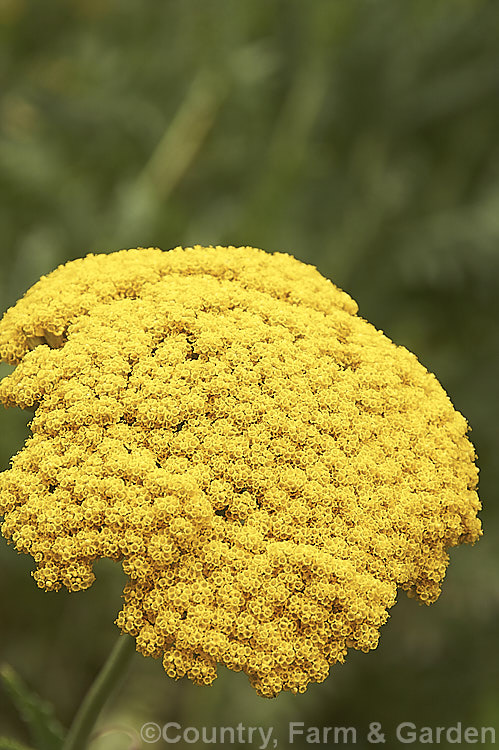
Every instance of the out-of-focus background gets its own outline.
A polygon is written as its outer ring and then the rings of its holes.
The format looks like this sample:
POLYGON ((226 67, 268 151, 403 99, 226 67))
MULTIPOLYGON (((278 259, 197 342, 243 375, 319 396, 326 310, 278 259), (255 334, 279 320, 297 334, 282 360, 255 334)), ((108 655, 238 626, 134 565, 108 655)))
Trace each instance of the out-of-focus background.
MULTIPOLYGON (((455 549, 440 601, 427 609, 401 594, 374 653, 350 653, 346 665, 333 668, 327 681, 301 696, 282 695, 271 701, 256 697, 245 676, 222 670, 210 689, 169 681, 159 662, 136 655, 125 684, 101 719, 101 729, 138 728, 145 722, 177 721, 185 726, 271 726, 285 748, 287 722, 358 727, 357 747, 368 747, 364 730, 375 720, 389 731, 403 720, 422 725, 499 726, 498 423, 499 345, 499 6, 496 0, 285 0, 149 2, 141 0, 0 0, 0 307, 3 311, 45 272, 86 253, 149 245, 242 244, 288 252, 313 265, 359 301, 360 314, 413 352, 440 379, 458 409, 469 419, 480 465, 485 537, 473 548, 455 549)), ((31 561, 2 542, 0 546, 0 661, 11 663, 29 686, 54 703, 61 721, 67 724, 118 633, 113 621, 120 606, 121 574, 112 564, 97 564, 98 580, 88 592, 47 594, 37 589, 30 575, 31 561)), ((11 409, 0 415, 0 470, 28 436, 27 414, 11 409)), ((29 744, 29 735, 4 692, 0 694, 0 731, 29 744)), ((124 750, 131 740, 112 731, 96 740, 91 750, 124 750)))

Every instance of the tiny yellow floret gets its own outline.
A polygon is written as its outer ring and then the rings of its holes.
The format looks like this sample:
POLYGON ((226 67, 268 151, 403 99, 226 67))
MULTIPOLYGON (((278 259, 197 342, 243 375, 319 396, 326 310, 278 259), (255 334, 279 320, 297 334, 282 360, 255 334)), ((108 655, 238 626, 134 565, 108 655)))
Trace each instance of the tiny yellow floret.
POLYGON ((35 580, 44 590, 85 590, 94 580, 92 565, 99 557, 120 561, 128 580, 117 626, 134 637, 141 654, 162 658, 167 675, 209 685, 215 678, 218 663, 246 673, 259 695, 273 697, 281 691, 303 692, 309 682, 325 680, 332 664, 343 661, 348 649, 373 650, 399 588, 428 604, 437 600, 448 563, 447 549, 463 542, 474 543, 481 534, 474 449, 467 437, 468 426, 437 381, 411 354, 357 315, 357 304, 314 268, 284 253, 269 253, 249 247, 194 247, 164 252, 154 247, 93 255, 67 263, 37 282, 0 321, 0 358, 17 367, 0 382, 1 403, 35 410, 29 439, 0 478, 0 510, 3 536, 36 561, 35 580))

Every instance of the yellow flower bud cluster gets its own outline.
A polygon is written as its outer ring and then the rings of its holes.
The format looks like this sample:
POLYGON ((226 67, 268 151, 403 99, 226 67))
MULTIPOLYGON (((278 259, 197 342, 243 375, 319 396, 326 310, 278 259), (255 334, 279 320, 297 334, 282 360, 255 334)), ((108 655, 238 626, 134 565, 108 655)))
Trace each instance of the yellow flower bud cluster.
POLYGON ((3 535, 36 561, 35 581, 45 590, 83 590, 93 582, 92 564, 101 556, 120 561, 129 579, 117 625, 135 638, 140 653, 162 658, 167 675, 209 685, 216 677, 217 663, 246 673, 259 695, 271 697, 283 690, 302 693, 310 681, 324 681, 332 664, 343 661, 348 649, 373 650, 399 588, 429 604, 438 597, 451 546, 477 540, 481 533, 474 449, 466 437, 467 425, 434 377, 409 353, 357 315, 357 304, 316 270, 288 255, 249 248, 195 247, 165 252, 152 248, 89 256, 66 264, 36 283, 0 322, 0 358, 18 366, 0 384, 2 404, 35 409, 30 438, 0 478, 0 509, 3 535))

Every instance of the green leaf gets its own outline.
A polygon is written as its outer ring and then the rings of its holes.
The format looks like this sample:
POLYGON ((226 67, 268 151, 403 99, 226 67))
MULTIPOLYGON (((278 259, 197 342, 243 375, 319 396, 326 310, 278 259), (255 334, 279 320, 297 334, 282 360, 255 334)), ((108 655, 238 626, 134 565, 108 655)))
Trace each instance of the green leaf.
MULTIPOLYGON (((28 726, 33 742, 38 750, 61 750, 64 731, 54 714, 52 707, 29 689, 9 665, 3 665, 0 670, 0 675, 4 688, 17 708, 21 717, 28 726)), ((11 740, 2 738, 0 742, 0 750, 30 750, 24 746, 11 740)))
POLYGON ((12 739, 5 737, 0 737, 0 750, 34 750, 27 746, 12 739))

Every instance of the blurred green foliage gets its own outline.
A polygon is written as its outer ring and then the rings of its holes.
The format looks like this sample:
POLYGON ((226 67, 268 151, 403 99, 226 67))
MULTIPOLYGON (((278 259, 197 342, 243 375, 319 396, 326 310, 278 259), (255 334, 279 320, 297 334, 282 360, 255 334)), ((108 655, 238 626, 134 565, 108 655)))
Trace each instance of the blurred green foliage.
MULTIPOLYGON (((211 689, 169 681, 158 662, 137 656, 127 682, 101 721, 103 726, 138 730, 143 721, 177 721, 187 725, 273 725, 285 744, 287 722, 364 727, 378 720, 388 729, 405 720, 421 725, 495 725, 499 730, 498 559, 498 450, 499 164, 499 6, 496 0, 242 0, 238 2, 111 0, 0 0, 0 309, 5 310, 42 274, 71 258, 140 245, 243 244, 288 252, 313 265, 358 300, 361 314, 417 355, 440 379, 455 404, 470 421, 480 464, 485 536, 474 549, 455 549, 439 603, 427 609, 401 596, 375 653, 350 655, 345 666, 333 668, 330 678, 301 696, 283 695, 271 702, 255 697, 244 676, 223 671, 211 689)), ((3 543, 0 547, 0 653, 38 693, 53 702, 66 725, 118 632, 112 622, 120 606, 121 574, 111 563, 97 564, 98 582, 87 592, 47 594, 37 590, 30 576, 31 563, 3 543)), ((26 439, 28 415, 11 410, 1 415, 0 460, 2 470, 26 439)), ((27 733, 4 693, 0 697, 0 730, 28 743, 27 733)), ((126 747, 123 735, 108 733, 94 741, 94 750, 126 747)))

